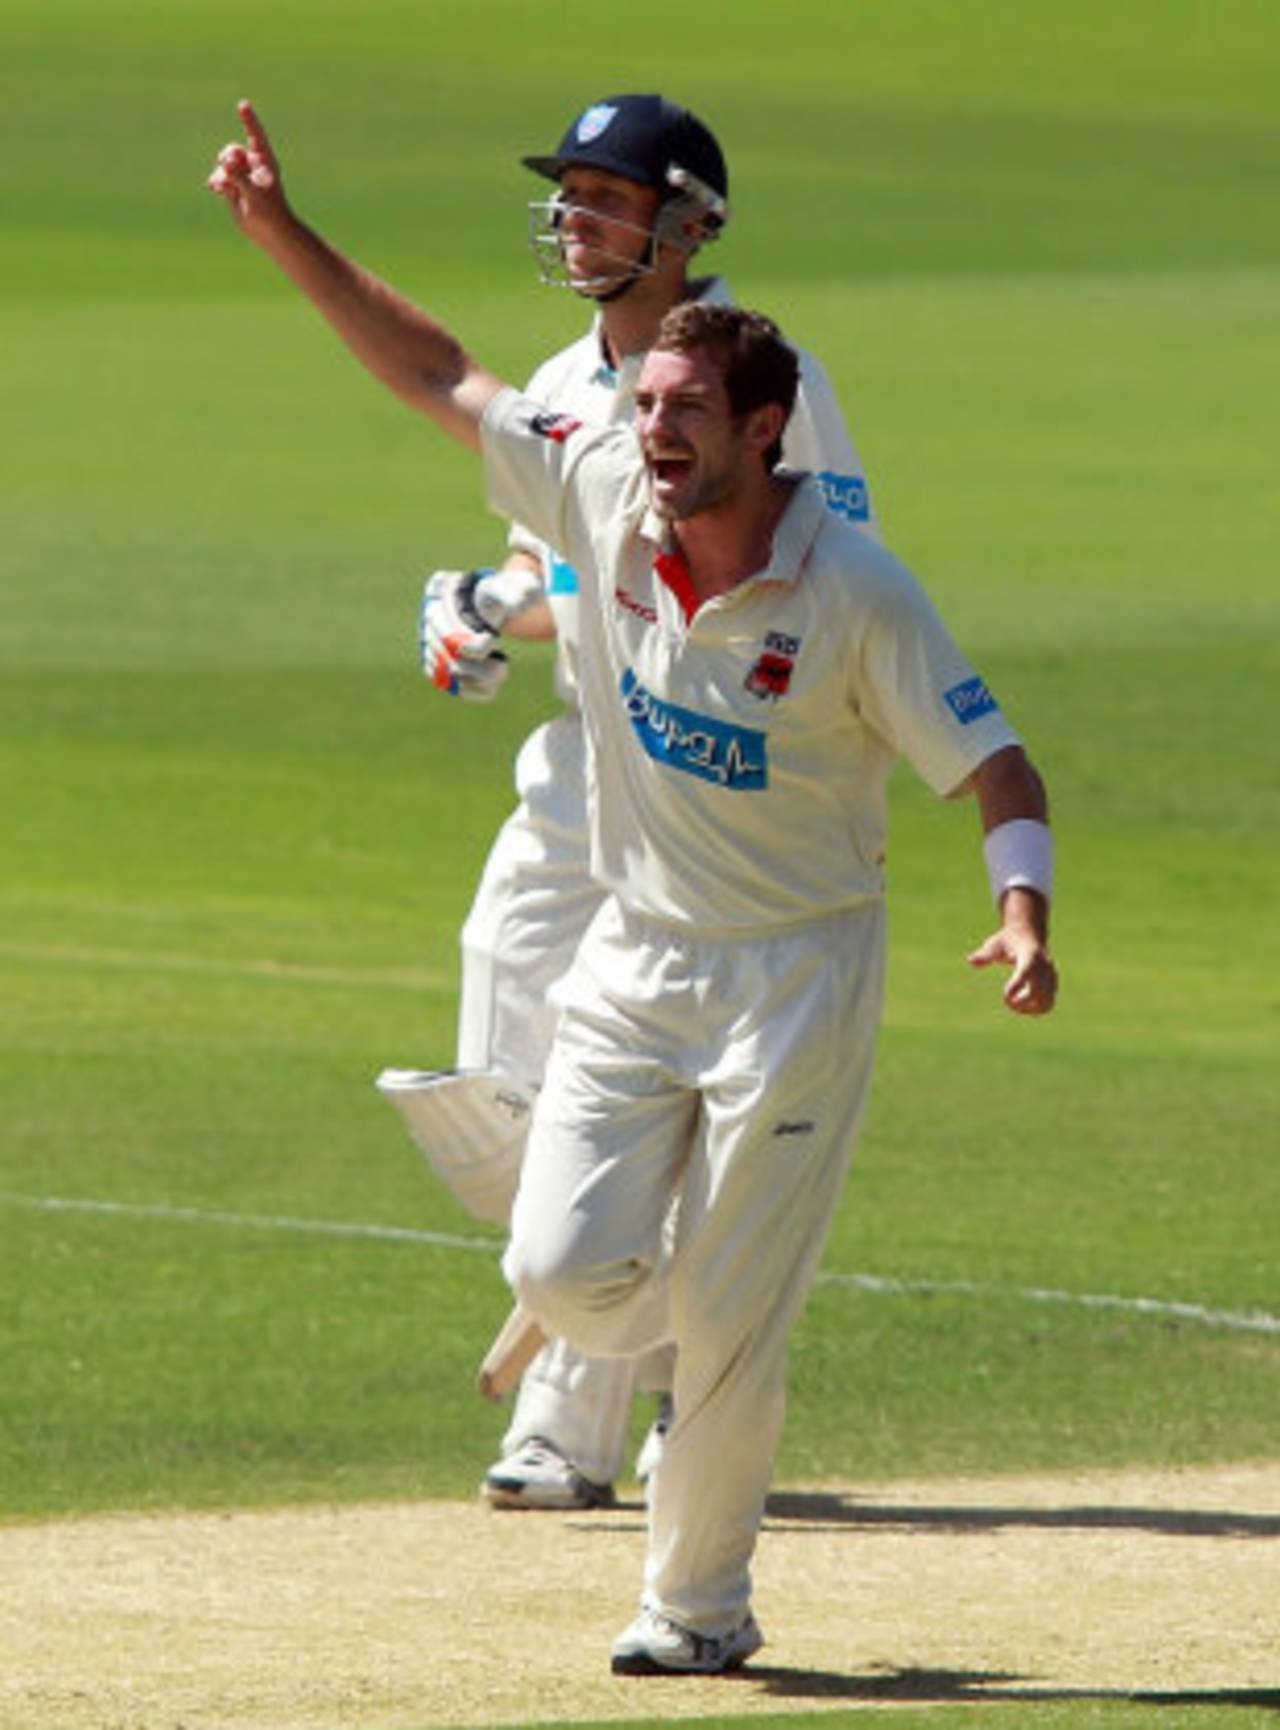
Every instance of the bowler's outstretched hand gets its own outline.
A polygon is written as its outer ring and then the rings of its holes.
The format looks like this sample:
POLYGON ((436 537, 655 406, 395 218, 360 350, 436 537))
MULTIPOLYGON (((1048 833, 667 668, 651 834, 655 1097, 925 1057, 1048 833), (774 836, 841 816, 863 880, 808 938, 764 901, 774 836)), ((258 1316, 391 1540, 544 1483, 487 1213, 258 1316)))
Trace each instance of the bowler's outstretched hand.
POLYGON ((250 101, 244 100, 236 106, 244 131, 244 141, 231 141, 221 149, 207 183, 211 191, 224 199, 239 227, 251 238, 255 238, 288 210, 278 161, 267 133, 250 101))
POLYGON ((970 965, 979 968, 1002 964, 1013 969, 1003 991, 1004 1002, 1012 1012, 1028 1015, 1043 1015, 1053 1010, 1058 990, 1057 971, 1049 955, 1044 937, 1034 924, 1021 918, 1010 918, 1006 912, 1005 924, 967 957, 970 965))

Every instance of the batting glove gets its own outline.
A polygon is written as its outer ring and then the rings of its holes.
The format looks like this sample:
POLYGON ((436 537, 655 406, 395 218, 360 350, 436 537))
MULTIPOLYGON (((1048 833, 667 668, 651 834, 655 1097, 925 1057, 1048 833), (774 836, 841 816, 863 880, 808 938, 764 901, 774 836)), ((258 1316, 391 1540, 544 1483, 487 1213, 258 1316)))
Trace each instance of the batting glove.
POLYGON ((488 623, 477 608, 475 594, 479 581, 493 573, 481 570, 465 571, 435 571, 425 584, 420 617, 419 644, 422 673, 438 690, 473 701, 488 701, 495 697, 509 670, 507 658, 497 646, 500 626, 488 623))

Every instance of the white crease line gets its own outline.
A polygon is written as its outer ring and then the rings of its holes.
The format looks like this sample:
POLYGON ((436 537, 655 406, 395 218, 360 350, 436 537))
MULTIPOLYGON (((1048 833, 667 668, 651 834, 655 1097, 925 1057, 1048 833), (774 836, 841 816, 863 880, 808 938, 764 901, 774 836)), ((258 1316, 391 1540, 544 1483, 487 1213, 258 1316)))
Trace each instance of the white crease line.
POLYGON ((1184 1302, 1103 1294, 1075 1293, 1044 1288, 1006 1288, 974 1282, 954 1281, 899 1280, 870 1275, 820 1271, 814 1283, 852 1286, 866 1291, 894 1295, 959 1295, 1110 1310, 1175 1318, 1227 1330, 1280 1334, 1280 1318, 1261 1312, 1232 1312, 1184 1302))
POLYGON ((484 1252, 497 1256, 504 1245, 497 1237, 470 1237, 392 1226, 268 1216, 243 1215, 231 1212, 148 1204, 144 1205, 92 1199, 25 1196, 0 1192, 0 1205, 43 1211, 123 1216, 252 1229, 284 1231, 331 1237, 420 1244, 433 1247, 484 1252))
MULTIPOLYGON (((967 1281, 903 1280, 874 1275, 823 1270, 816 1275, 815 1284, 843 1286, 878 1295, 953 1295, 1069 1306, 1176 1318, 1223 1330, 1280 1335, 1280 1318, 1261 1312, 1241 1313, 1188 1303, 1142 1297, 1067 1292, 1045 1288, 1008 1288, 967 1281)), ((153 1219, 261 1230, 275 1230, 339 1238, 406 1243, 498 1255, 504 1245, 497 1237, 471 1237, 377 1224, 302 1219, 285 1216, 259 1216, 153 1204, 137 1204, 91 1199, 30 1196, 0 1192, 0 1205, 46 1212, 65 1212, 153 1219)))

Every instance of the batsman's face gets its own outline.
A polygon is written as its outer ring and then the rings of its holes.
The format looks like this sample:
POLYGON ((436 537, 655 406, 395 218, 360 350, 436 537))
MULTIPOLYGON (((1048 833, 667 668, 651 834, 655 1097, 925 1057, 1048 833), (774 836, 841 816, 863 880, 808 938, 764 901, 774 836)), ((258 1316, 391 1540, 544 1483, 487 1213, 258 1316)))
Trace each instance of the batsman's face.
POLYGON ((720 368, 705 348, 686 353, 650 350, 642 368, 635 395, 635 424, 645 462, 652 506, 659 516, 678 521, 719 508, 735 499, 753 474, 759 474, 759 459, 742 423, 734 418, 720 368))
POLYGON ((657 191, 600 170, 569 166, 560 179, 559 239, 566 269, 572 286, 588 286, 594 294, 629 277, 647 256, 653 225, 660 201, 657 191))

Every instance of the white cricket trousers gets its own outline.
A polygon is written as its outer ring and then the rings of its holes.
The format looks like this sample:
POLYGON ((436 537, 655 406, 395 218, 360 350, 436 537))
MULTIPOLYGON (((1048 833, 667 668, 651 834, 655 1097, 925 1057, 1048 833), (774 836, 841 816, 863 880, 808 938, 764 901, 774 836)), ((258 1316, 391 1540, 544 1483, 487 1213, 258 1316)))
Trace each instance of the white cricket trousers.
MULTIPOLYGON (((517 759, 516 781, 520 802, 495 839, 462 934, 463 961, 457 1060, 459 1069, 496 1070, 534 1089, 541 1085, 558 1014, 557 990, 605 893, 590 877, 585 790, 585 749, 581 717, 568 709, 528 737, 517 759)), ((618 1358, 590 1359, 562 1339, 549 1342, 524 1374, 501 1449, 505 1457, 536 1435, 547 1440, 589 1480, 610 1485, 621 1472, 626 1450, 636 1365, 618 1358)))
POLYGON ((592 923, 564 988, 556 1042, 534 1114, 503 1267, 516 1294, 547 1328, 592 1354, 633 1354, 671 1339, 676 1345, 675 1422, 648 1490, 649 1530, 643 1601, 681 1623, 712 1634, 735 1627, 750 1605, 750 1566, 784 1414, 787 1339, 817 1266, 868 1088, 883 997, 885 919, 880 901, 764 937, 715 938, 637 916, 610 899, 592 923))
POLYGON ((520 802, 495 838, 461 936, 463 962, 458 1034, 458 1068, 494 1069, 532 1088, 540 1085, 555 1027, 557 1006, 554 989, 568 971, 583 934, 605 897, 590 875, 582 723, 578 713, 569 710, 529 735, 517 758, 516 781, 520 802))

